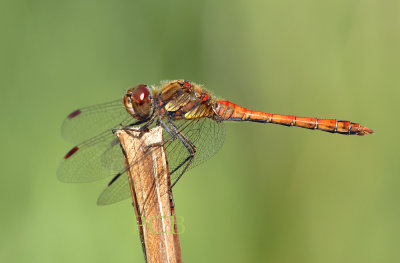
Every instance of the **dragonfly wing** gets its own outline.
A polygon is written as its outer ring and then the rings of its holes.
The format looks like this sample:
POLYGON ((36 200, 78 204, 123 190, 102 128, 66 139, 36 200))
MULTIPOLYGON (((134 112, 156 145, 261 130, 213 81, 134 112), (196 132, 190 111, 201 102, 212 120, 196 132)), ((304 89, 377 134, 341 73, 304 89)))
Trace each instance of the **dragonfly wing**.
MULTIPOLYGON (((188 169, 190 169, 200 164, 215 155, 221 147, 224 141, 225 135, 225 128, 223 122, 218 122, 209 118, 197 118, 199 119, 187 120, 181 120, 172 122, 178 129, 190 142, 196 146, 197 150, 193 160, 188 169)), ((166 150, 171 176, 171 184, 174 184, 175 181, 183 171, 185 167, 185 164, 181 164, 189 157, 189 152, 180 140, 177 139, 166 145, 166 150)))
POLYGON ((111 182, 102 192, 98 198, 97 203, 97 205, 107 205, 115 203, 123 200, 126 199, 131 196, 130 186, 128 177, 126 173, 120 173, 122 174, 118 174, 118 176, 117 180, 111 182))
POLYGON ((122 99, 106 103, 83 108, 75 111, 68 115, 68 116, 64 121, 62 125, 62 134, 65 139, 73 143, 79 143, 88 139, 96 135, 100 132, 127 125, 129 122, 133 122, 132 118, 126 111, 122 99))
MULTIPOLYGON (((197 151, 193 160, 188 169, 195 167, 213 156, 221 147, 223 143, 225 135, 225 129, 223 123, 217 122, 208 118, 201 118, 203 119, 198 119, 173 122, 186 138, 192 142, 197 147, 197 151)), ((106 205, 115 203, 130 197, 130 187, 128 177, 124 172, 127 168, 121 171, 109 184, 100 195, 97 202, 98 205, 106 205)), ((189 155, 188 151, 180 140, 178 139, 168 143, 165 146, 168 162, 169 169, 171 173, 170 177, 172 185, 182 172, 185 166, 185 161, 189 155)), ((168 140, 171 136, 166 132, 164 130, 164 140, 168 140)), ((134 162, 128 165, 134 165, 143 160, 137 158, 134 162)), ((116 148, 112 148, 108 154, 112 154, 113 151, 117 152, 116 148)), ((148 154, 152 154, 152 150, 150 148, 148 154)), ((120 158, 124 161, 124 157, 120 158)), ((147 154, 143 157, 146 158, 147 154)), ((118 168, 119 166, 114 167, 118 168)))
POLYGON ((122 170, 125 166, 123 153, 118 143, 115 142, 116 136, 110 131, 106 131, 78 145, 70 150, 65 156, 58 169, 58 177, 61 181, 68 182, 89 182, 104 178, 116 174, 111 170, 122 170))
MULTIPOLYGON (((147 148, 146 153, 139 154, 143 157, 136 158, 128 165, 130 166, 124 168, 118 172, 116 176, 111 180, 107 186, 100 195, 97 202, 98 205, 106 205, 114 203, 128 198, 131 194, 129 180, 127 174, 125 173, 132 165, 137 171, 141 171, 143 166, 147 162, 142 159, 155 158, 155 159, 159 158, 158 154, 161 154, 157 147, 152 147, 148 149, 147 148)), ((160 185, 165 183, 160 181, 160 185)), ((122 152, 120 148, 118 152, 122 152)), ((122 157, 123 163, 125 159, 122 157)), ((165 193, 158 193, 161 194, 167 194, 165 193)))
POLYGON ((101 160, 100 161, 102 166, 107 168, 112 171, 116 172, 120 172, 123 166, 124 168, 125 166, 125 162, 119 140, 115 135, 114 139, 108 147, 101 156, 101 160))

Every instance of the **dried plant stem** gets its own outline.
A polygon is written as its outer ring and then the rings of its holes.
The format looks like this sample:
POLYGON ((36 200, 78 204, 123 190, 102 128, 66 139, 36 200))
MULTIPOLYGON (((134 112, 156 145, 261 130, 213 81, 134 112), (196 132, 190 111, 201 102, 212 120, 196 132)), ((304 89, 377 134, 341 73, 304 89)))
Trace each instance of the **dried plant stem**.
POLYGON ((161 127, 156 127, 147 132, 140 132, 128 130, 119 130, 115 133, 119 138, 124 152, 126 163, 130 164, 128 173, 131 189, 132 197, 136 215, 136 219, 145 256, 147 262, 182 262, 179 238, 177 231, 175 212, 171 201, 172 195, 168 190, 170 186, 169 170, 164 147, 162 144, 163 140, 161 127))

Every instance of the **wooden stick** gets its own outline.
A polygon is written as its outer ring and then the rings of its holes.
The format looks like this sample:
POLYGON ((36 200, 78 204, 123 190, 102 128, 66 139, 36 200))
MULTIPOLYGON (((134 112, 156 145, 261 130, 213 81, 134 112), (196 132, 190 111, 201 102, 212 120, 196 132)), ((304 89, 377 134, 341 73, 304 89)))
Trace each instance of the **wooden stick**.
POLYGON ((129 165, 128 173, 135 212, 141 240, 145 256, 146 262, 182 262, 179 238, 177 230, 175 213, 172 202, 172 192, 169 194, 170 183, 169 170, 164 147, 162 144, 163 140, 161 127, 156 127, 147 132, 140 132, 129 130, 118 130, 116 133, 124 150, 125 160, 129 165))

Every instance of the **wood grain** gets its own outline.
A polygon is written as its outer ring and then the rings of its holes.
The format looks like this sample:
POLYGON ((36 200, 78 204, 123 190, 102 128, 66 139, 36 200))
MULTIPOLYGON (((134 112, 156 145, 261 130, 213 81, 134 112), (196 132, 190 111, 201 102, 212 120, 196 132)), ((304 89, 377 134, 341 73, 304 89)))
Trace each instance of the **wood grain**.
POLYGON ((119 130, 115 132, 119 139, 124 152, 126 163, 130 165, 128 171, 134 209, 135 207, 136 219, 146 260, 151 263, 156 262, 182 262, 179 238, 177 232, 176 217, 172 202, 168 190, 170 186, 169 169, 164 147, 162 144, 163 140, 161 127, 156 127, 147 132, 140 132, 128 130, 119 130))

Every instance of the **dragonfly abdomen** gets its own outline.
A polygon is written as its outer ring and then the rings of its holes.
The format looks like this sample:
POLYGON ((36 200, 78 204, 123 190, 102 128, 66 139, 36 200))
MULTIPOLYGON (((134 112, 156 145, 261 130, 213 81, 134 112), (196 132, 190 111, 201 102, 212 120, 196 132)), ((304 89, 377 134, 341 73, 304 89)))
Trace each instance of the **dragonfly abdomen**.
POLYGON ((301 117, 290 115, 270 114, 270 113, 254 111, 241 107, 228 101, 218 101, 215 110, 215 112, 221 120, 240 121, 247 121, 267 123, 273 123, 288 126, 294 126, 311 129, 315 129, 328 132, 352 135, 364 135, 374 132, 370 129, 357 123, 347 121, 332 119, 322 119, 310 117, 301 117))

